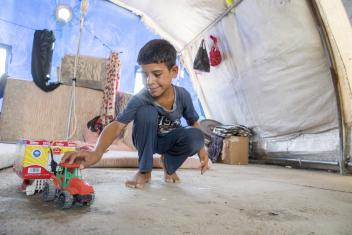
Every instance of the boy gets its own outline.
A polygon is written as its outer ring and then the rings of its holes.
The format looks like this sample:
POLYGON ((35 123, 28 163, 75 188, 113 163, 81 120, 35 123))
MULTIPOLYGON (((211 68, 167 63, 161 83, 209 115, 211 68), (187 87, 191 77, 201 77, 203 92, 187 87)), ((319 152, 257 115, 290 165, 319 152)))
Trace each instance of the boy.
POLYGON ((133 143, 138 151, 139 161, 139 170, 132 179, 126 181, 126 186, 134 188, 143 188, 145 184, 150 181, 153 162, 153 154, 158 153, 162 155, 161 159, 163 164, 165 181, 176 183, 180 180, 176 173, 176 171, 189 156, 198 153, 201 163, 201 173, 203 174, 208 168, 208 155, 204 148, 204 138, 202 133, 199 128, 198 116, 194 109, 190 95, 184 88, 179 87, 172 85, 172 79, 176 77, 178 70, 176 63, 176 50, 167 40, 156 39, 148 42, 140 51, 138 57, 138 62, 141 66, 145 88, 131 98, 124 111, 111 123, 104 129, 100 136, 94 151, 79 151, 65 154, 62 160, 64 162, 80 162, 83 167, 87 167, 99 161, 106 150, 130 121, 134 120, 132 137, 133 143), (181 127, 180 118, 183 116, 187 121, 188 125, 193 127, 181 127))

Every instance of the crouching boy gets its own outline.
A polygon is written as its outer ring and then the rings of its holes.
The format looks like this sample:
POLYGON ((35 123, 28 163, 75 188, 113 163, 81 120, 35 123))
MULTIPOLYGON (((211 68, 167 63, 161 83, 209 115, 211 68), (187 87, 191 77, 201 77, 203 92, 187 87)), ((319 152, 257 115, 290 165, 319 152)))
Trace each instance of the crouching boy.
POLYGON ((126 181, 126 186, 134 188, 143 188, 146 183, 150 181, 153 164, 153 154, 157 153, 162 155, 161 159, 163 164, 165 181, 175 183, 180 181, 176 171, 188 157, 198 153, 201 164, 201 173, 203 174, 208 168, 208 155, 204 148, 204 137, 199 127, 198 116, 193 106, 190 94, 184 88, 173 85, 172 80, 177 76, 178 70, 176 63, 176 50, 167 40, 157 39, 148 42, 140 51, 138 57, 138 62, 142 69, 143 80, 146 87, 132 97, 123 112, 114 121, 104 128, 95 147, 94 151, 87 151, 83 150, 65 154, 62 161, 69 162, 80 162, 83 167, 87 167, 99 161, 103 154, 129 122, 133 121, 133 129, 132 136, 134 145, 138 151, 139 161, 139 169, 135 175, 130 179, 126 181), (189 126, 185 127, 181 127, 181 117, 185 118, 189 126))

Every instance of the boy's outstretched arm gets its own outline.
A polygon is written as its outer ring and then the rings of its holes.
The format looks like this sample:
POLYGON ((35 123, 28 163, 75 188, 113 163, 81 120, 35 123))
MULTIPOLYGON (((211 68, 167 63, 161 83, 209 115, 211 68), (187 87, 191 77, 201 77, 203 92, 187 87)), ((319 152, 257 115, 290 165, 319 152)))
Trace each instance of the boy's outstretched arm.
POLYGON ((126 126, 126 124, 117 121, 113 121, 107 126, 103 130, 99 138, 95 147, 94 151, 81 150, 74 152, 69 152, 64 155, 61 161, 62 162, 75 163, 73 162, 81 163, 81 168, 85 168, 90 166, 94 164, 100 160, 103 154, 112 143, 119 135, 126 126))
MULTIPOLYGON (((198 155, 200 159, 201 167, 201 174, 204 174, 207 169, 208 171, 209 165, 208 167, 208 162, 209 160, 207 151, 206 151, 204 146, 198 151, 198 155)), ((192 126, 196 128, 200 128, 200 125, 198 121, 196 121, 192 126)))

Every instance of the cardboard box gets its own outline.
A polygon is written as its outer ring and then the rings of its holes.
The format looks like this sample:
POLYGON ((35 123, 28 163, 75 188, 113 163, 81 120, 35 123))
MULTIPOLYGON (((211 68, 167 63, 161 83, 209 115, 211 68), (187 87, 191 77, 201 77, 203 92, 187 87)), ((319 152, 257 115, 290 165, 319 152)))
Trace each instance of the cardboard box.
POLYGON ((13 166, 14 171, 22 178, 27 180, 34 179, 48 179, 52 176, 51 167, 51 155, 56 163, 60 162, 63 155, 67 152, 76 150, 76 143, 64 140, 62 141, 32 140, 18 140, 17 143, 17 151, 15 160, 13 166))
POLYGON ((223 141, 223 146, 221 154, 220 162, 222 163, 234 165, 243 165, 248 164, 249 139, 248 137, 230 136, 232 137, 226 138, 223 141))

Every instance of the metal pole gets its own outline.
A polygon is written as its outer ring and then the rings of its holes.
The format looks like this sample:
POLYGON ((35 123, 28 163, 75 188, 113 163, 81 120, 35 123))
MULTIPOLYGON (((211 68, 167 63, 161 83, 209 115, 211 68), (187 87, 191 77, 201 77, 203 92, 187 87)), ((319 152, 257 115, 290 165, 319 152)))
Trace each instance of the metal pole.
POLYGON ((339 171, 339 163, 336 161, 325 161, 305 160, 301 159, 281 158, 265 158, 267 159, 262 159, 256 160, 250 159, 250 163, 267 164, 271 164, 278 165, 287 166, 287 165, 300 168, 311 169, 331 170, 335 171, 339 171))
POLYGON ((67 126, 67 130, 66 139, 70 139, 71 126, 72 118, 72 114, 74 113, 75 105, 75 90, 77 74, 78 60, 78 55, 79 57, 81 38, 83 29, 84 17, 87 11, 88 5, 88 0, 82 0, 81 4, 80 27, 79 35, 78 39, 76 55, 75 56, 74 67, 74 71, 72 80, 71 95, 70 93, 69 108, 68 116, 67 121, 68 119, 67 126))
MULTIPOLYGON (((339 163, 336 161, 327 161, 315 160, 311 160, 290 158, 271 158, 267 160, 271 160, 286 161, 291 161, 301 163, 319 164, 331 165, 338 166, 339 163)), ((266 160, 268 159, 264 159, 262 160, 266 160)))
POLYGON ((349 128, 345 124, 344 115, 343 111, 344 111, 341 100, 341 94, 338 83, 338 75, 336 72, 336 64, 334 58, 334 56, 324 23, 320 13, 318 3, 317 5, 317 0, 310 0, 309 3, 311 4, 313 13, 316 18, 316 22, 318 27, 318 29, 322 42, 323 47, 328 55, 328 62, 330 67, 331 77, 332 83, 334 88, 336 101, 339 132, 339 138, 340 140, 338 161, 339 165, 340 174, 343 175, 347 173, 347 159, 349 151, 349 128))

